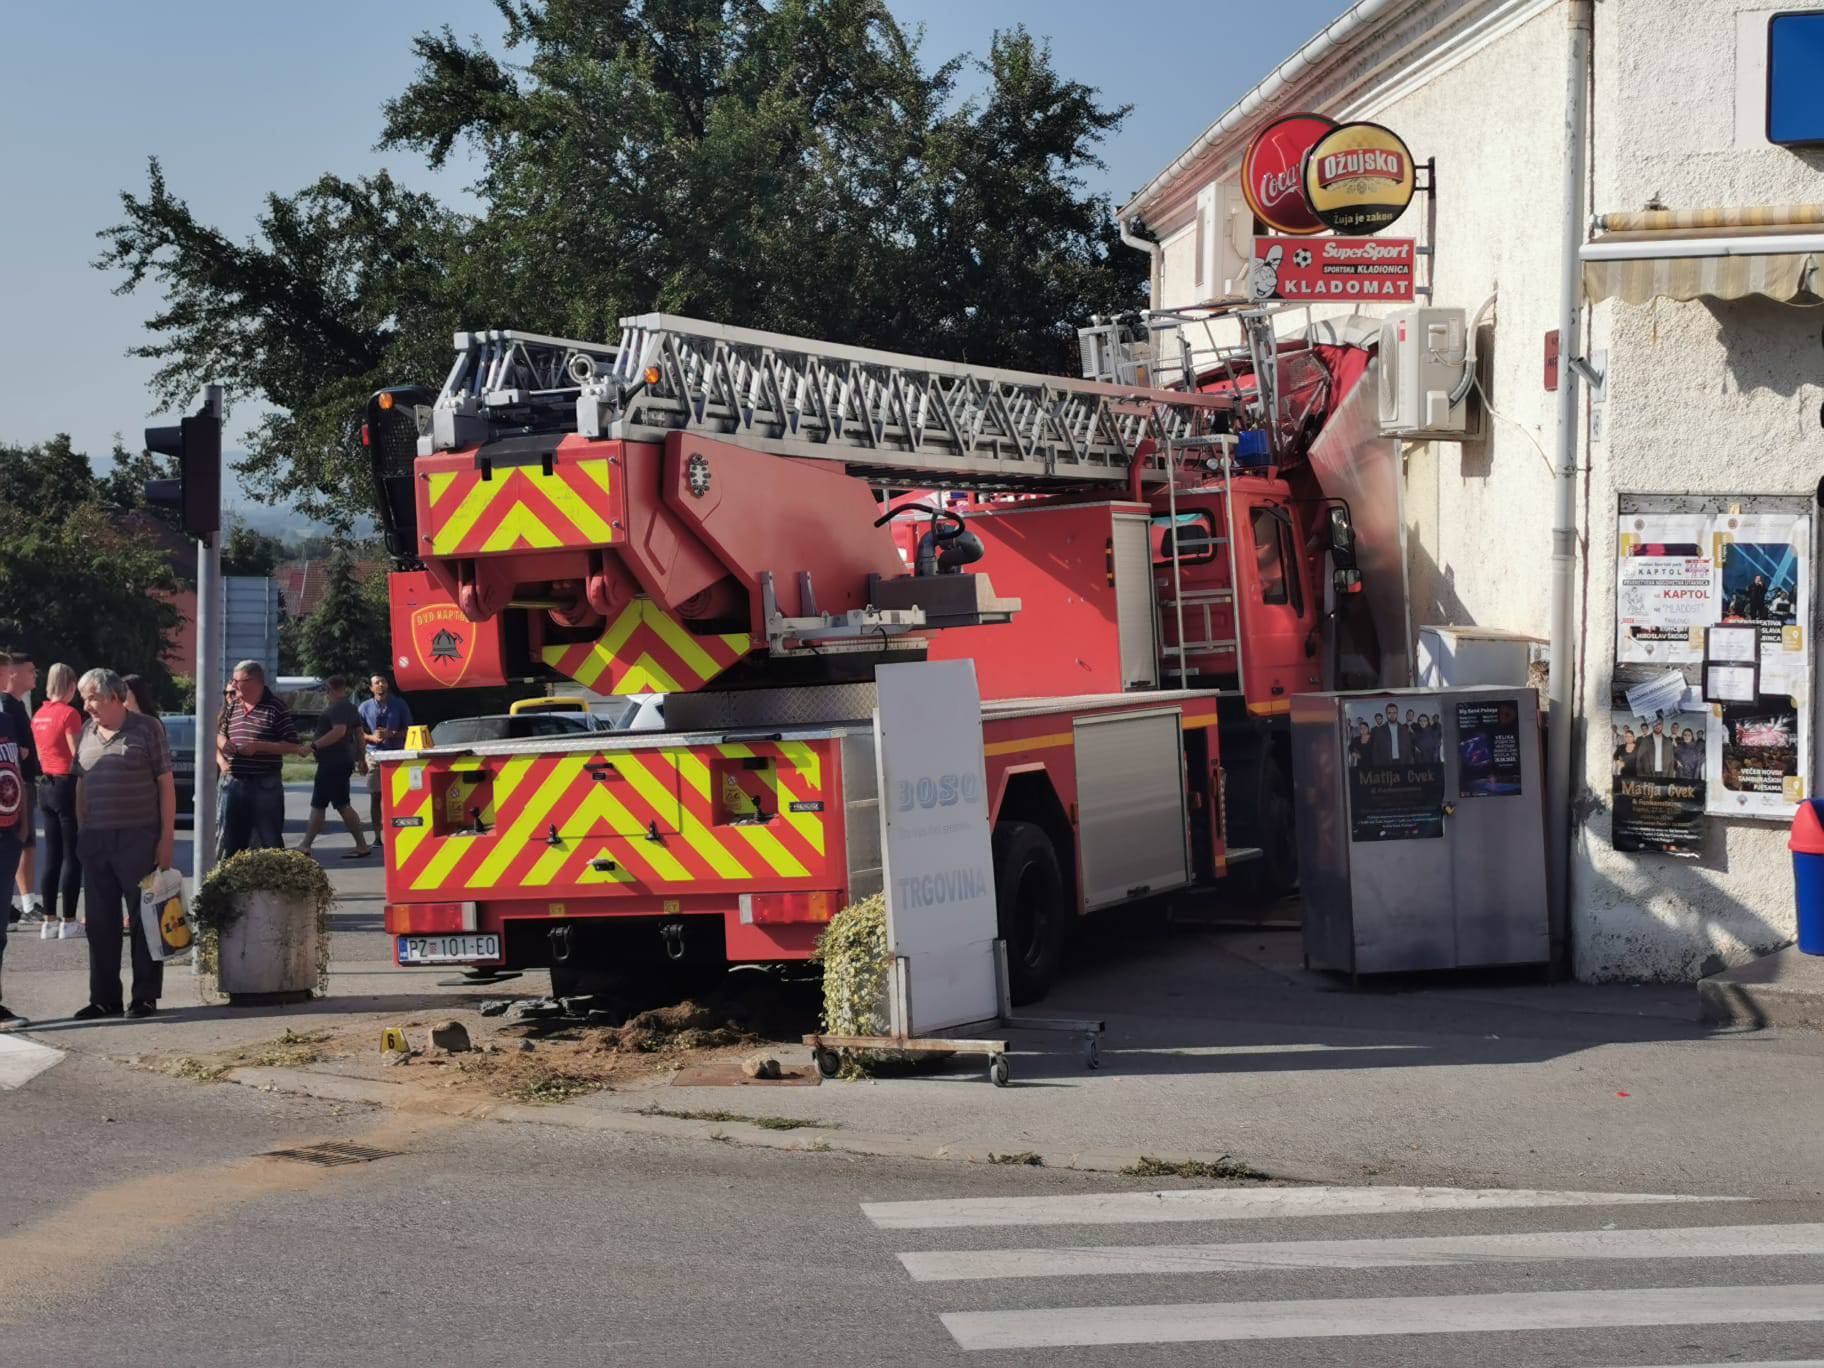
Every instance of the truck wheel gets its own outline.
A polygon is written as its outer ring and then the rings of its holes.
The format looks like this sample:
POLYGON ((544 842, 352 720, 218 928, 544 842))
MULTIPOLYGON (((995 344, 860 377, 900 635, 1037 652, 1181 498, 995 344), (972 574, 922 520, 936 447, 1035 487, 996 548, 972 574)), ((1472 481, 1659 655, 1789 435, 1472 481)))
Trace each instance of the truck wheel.
POLYGON ((997 918, 1000 937, 1006 942, 1010 995, 1015 1005, 1041 999, 1053 984, 1061 958, 1065 926, 1064 885, 1055 848, 1043 830, 1034 824, 1009 820, 995 827, 992 843, 995 870, 997 918))

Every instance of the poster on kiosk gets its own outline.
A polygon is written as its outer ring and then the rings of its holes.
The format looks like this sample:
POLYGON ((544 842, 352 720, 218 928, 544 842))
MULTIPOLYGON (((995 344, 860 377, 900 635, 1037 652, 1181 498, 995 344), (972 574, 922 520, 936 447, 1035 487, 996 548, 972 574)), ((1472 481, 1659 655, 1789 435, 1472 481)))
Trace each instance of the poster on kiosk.
POLYGON ((994 944, 998 935, 979 693, 971 660, 885 665, 877 670, 878 702, 874 717, 888 938, 897 969, 890 981, 891 1028, 897 1034, 920 1036, 999 1016, 994 944))

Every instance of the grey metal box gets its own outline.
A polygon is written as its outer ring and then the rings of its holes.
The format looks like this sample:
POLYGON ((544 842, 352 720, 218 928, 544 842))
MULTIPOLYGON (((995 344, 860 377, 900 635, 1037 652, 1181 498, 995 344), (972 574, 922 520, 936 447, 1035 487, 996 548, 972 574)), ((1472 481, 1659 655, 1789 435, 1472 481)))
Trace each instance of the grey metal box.
POLYGON ((1530 687, 1484 687, 1297 695, 1290 705, 1305 950, 1311 966, 1354 974, 1545 962, 1550 958, 1537 697, 1530 687))

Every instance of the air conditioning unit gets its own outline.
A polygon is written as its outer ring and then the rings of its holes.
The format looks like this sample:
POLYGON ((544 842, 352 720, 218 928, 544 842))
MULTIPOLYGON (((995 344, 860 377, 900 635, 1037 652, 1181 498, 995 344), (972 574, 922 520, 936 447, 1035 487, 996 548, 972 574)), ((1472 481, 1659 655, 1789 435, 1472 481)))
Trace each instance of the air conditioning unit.
POLYGON ((1412 308, 1389 315, 1383 320, 1377 357, 1379 422, 1382 435, 1411 439, 1460 439, 1472 431, 1470 394, 1453 404, 1450 397, 1464 377, 1468 358, 1465 310, 1454 308, 1412 308))

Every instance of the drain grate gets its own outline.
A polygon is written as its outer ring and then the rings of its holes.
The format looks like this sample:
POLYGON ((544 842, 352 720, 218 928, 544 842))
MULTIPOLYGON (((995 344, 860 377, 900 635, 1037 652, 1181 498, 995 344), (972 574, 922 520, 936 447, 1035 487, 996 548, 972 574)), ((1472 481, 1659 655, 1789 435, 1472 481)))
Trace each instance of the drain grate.
POLYGON ((386 1157, 394 1157, 401 1152, 380 1149, 342 1142, 325 1142, 316 1144, 267 1152, 266 1157, 276 1157, 324 1166, 334 1166, 369 1162, 386 1157))

